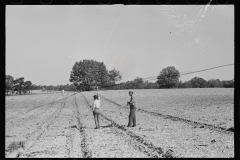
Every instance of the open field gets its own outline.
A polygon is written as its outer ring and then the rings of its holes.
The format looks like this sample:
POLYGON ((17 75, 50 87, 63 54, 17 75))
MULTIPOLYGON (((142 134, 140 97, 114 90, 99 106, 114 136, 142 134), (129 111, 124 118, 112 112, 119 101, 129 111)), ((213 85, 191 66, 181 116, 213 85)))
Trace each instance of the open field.
POLYGON ((170 90, 133 90, 137 103, 137 127, 133 128, 125 128, 128 121, 129 107, 125 105, 130 98, 128 94, 128 90, 114 91, 100 91, 101 97, 101 110, 100 123, 101 129, 95 131, 95 127, 92 112, 88 104, 92 104, 94 92, 83 92, 79 93, 67 92, 63 95, 60 93, 42 94, 7 96, 5 110, 5 157, 69 157, 74 158, 89 157, 98 157, 102 158, 113 157, 234 157, 234 150, 233 117, 234 108, 233 99, 233 89, 172 89, 170 90))

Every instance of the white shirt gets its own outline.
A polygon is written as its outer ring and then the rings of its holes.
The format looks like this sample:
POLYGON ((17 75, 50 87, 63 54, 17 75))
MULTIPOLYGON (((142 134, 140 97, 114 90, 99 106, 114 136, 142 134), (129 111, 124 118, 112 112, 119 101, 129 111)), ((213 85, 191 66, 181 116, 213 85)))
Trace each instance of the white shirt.
POLYGON ((96 99, 94 100, 93 105, 93 110, 96 108, 98 108, 99 110, 100 106, 100 96, 98 97, 99 99, 98 100, 96 99))

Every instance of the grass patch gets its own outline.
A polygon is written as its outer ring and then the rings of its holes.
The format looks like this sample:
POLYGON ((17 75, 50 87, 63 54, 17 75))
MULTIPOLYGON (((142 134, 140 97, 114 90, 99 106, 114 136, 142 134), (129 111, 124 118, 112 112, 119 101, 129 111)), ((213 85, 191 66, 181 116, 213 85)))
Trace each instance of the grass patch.
POLYGON ((15 141, 10 144, 9 145, 7 149, 7 151, 12 152, 19 149, 20 148, 26 149, 25 148, 25 142, 23 141, 15 141))

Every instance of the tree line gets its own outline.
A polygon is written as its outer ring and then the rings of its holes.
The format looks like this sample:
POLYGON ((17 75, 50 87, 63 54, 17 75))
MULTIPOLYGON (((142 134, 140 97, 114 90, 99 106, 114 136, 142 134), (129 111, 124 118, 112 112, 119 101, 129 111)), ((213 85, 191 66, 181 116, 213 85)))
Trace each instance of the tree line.
POLYGON ((104 62, 99 62, 94 60, 90 60, 84 59, 74 63, 70 76, 69 80, 72 84, 52 86, 54 85, 36 85, 29 81, 24 82, 24 77, 22 77, 15 79, 10 75, 6 75, 5 82, 5 91, 8 96, 9 91, 15 92, 16 91, 20 94, 25 94, 31 90, 54 91, 59 91, 63 90, 68 91, 84 91, 95 90, 97 85, 100 89, 112 90, 125 89, 157 89, 180 88, 234 88, 234 79, 230 80, 224 80, 222 81, 218 79, 211 79, 207 81, 199 77, 195 77, 188 81, 183 82, 179 80, 180 76, 180 72, 173 66, 169 66, 161 70, 156 78, 151 80, 146 80, 142 78, 138 77, 131 81, 119 83, 122 78, 122 76, 118 70, 114 68, 108 71, 105 66, 104 62))
POLYGON ((156 78, 155 82, 151 82, 148 80, 144 80, 143 78, 137 77, 132 81, 129 81, 116 84, 116 82, 121 81, 122 77, 119 71, 115 69, 108 71, 104 63, 103 62, 99 62, 92 60, 88 60, 84 59, 83 61, 75 62, 75 64, 73 65, 69 80, 76 86, 76 90, 82 91, 86 91, 93 90, 97 86, 103 89, 109 90, 128 89, 157 89, 180 88, 217 88, 215 87, 222 88, 234 88, 234 80, 221 81, 218 79, 211 79, 207 81, 199 77, 195 77, 188 81, 183 82, 179 80, 180 76, 180 72, 173 66, 169 66, 161 70, 159 74, 156 78))
POLYGON ((9 93, 13 94, 15 92, 21 95, 24 94, 28 93, 32 90, 41 90, 44 92, 55 91, 59 91, 63 90, 68 91, 76 91, 76 88, 74 84, 60 85, 52 86, 54 85, 36 85, 31 83, 33 82, 29 81, 24 81, 24 77, 19 77, 21 78, 14 79, 14 77, 10 75, 6 75, 5 78, 5 91, 6 95, 9 95, 9 93))
POLYGON ((103 89, 110 90, 129 89, 157 89, 180 88, 233 88, 234 86, 234 80, 224 80, 222 81, 218 79, 211 79, 207 81, 202 78, 196 77, 192 78, 191 80, 187 81, 184 82, 180 81, 173 86, 169 87, 164 87, 162 86, 157 82, 144 81, 144 79, 139 77, 138 77, 133 80, 134 81, 129 81, 121 83, 103 88, 103 89))

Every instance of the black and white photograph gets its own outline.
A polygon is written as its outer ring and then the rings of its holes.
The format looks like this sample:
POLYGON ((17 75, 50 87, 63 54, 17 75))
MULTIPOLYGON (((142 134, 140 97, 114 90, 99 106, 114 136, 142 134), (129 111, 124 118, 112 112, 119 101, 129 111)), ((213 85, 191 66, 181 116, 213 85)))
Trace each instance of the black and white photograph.
POLYGON ((231 4, 211 4, 210 0, 207 4, 186 5, 125 5, 121 4, 109 5, 6 5, 5 12, 5 158, 231 158, 235 158, 234 131, 234 17, 235 6, 231 4))

